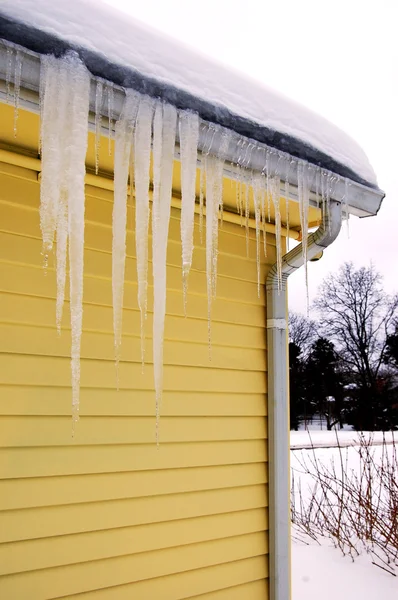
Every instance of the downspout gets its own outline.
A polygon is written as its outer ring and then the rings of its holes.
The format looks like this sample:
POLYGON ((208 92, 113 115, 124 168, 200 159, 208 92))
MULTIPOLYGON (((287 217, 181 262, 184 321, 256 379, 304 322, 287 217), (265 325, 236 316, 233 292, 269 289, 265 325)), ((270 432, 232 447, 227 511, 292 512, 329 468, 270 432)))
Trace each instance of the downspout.
MULTIPOLYGON (((267 337, 268 359, 268 425, 269 465, 269 554, 270 600, 289 600, 291 596, 290 525, 290 459, 288 367, 286 306, 287 300, 287 278, 304 264, 302 243, 284 255, 282 265, 282 288, 278 290, 277 265, 273 265, 267 277, 266 285, 267 293, 267 337)), ((341 228, 341 202, 331 201, 330 208, 322 216, 320 227, 308 237, 308 260, 321 252, 335 240, 341 228)))

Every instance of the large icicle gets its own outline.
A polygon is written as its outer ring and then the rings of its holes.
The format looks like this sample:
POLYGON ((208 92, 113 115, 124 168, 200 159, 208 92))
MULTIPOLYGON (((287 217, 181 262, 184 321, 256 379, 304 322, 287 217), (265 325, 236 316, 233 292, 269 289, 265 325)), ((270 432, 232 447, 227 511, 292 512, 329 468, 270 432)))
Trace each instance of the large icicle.
POLYGON ((58 212, 57 227, 57 237, 56 252, 57 250, 56 263, 57 295, 56 300, 56 324, 58 334, 61 334, 61 326, 65 293, 66 271, 67 246, 68 242, 68 211, 67 198, 64 191, 60 195, 58 212))
POLYGON ((89 107, 90 77, 86 68, 75 55, 69 55, 64 59, 69 75, 69 91, 68 119, 67 126, 69 133, 66 150, 66 159, 67 167, 66 174, 67 182, 69 258, 70 282, 70 306, 72 339, 71 358, 72 380, 72 410, 73 432, 75 423, 79 417, 80 379, 80 358, 83 306, 83 266, 84 244, 85 184, 85 161, 88 137, 88 117, 89 107))
POLYGON ((145 322, 147 315, 148 261, 148 241, 149 207, 150 161, 151 156, 152 124, 154 105, 154 101, 148 97, 143 96, 139 106, 135 131, 134 154, 135 189, 136 203, 135 209, 136 221, 136 246, 138 291, 138 304, 140 309, 141 327, 141 354, 142 366, 144 366, 145 350, 145 322))
POLYGON ((299 206, 303 253, 305 278, 307 305, 307 311, 309 306, 308 275, 308 222, 309 198, 308 175, 306 165, 301 161, 299 161, 297 166, 298 184, 298 192, 299 206))
POLYGON ((192 263, 193 247, 194 216, 195 210, 195 190, 199 133, 199 118, 197 114, 186 111, 179 113, 179 127, 181 162, 181 176, 182 198, 181 225, 182 259, 183 294, 184 312, 186 315, 188 277, 192 263))
POLYGON ((80 353, 82 326, 84 226, 84 211, 85 199, 84 194, 85 160, 87 144, 90 79, 88 71, 75 54, 71 53, 60 59, 48 56, 42 56, 41 114, 42 166, 40 215, 43 240, 43 250, 46 266, 48 254, 52 249, 55 231, 57 229, 57 298, 56 317, 58 329, 61 320, 65 285, 66 251, 69 239, 70 293, 70 304, 72 339, 71 356, 72 386, 72 410, 73 430, 79 414, 80 376, 80 353))
POLYGON ((137 108, 139 95, 131 90, 127 90, 122 114, 115 126, 115 150, 114 183, 112 262, 113 321, 117 387, 118 385, 118 369, 119 365, 122 335, 122 319, 126 247, 127 202, 128 188, 128 181, 133 131, 137 108))
POLYGON ((98 176, 99 164, 99 160, 101 137, 102 115, 101 113, 103 97, 103 82, 99 79, 96 84, 95 105, 95 172, 98 176))
POLYGON ((22 63, 23 59, 21 54, 18 49, 15 56, 14 82, 14 137, 18 136, 17 135, 17 123, 19 115, 20 95, 21 80, 22 70, 22 63))
POLYGON ((256 232, 256 255, 257 277, 257 289, 258 297, 260 297, 260 278, 261 272, 260 249, 261 216, 262 208, 262 177, 259 173, 252 176, 253 199, 254 203, 255 218, 256 232))
POLYGON ((41 176, 40 199, 40 222, 43 244, 44 267, 47 268, 48 256, 52 249, 58 216, 58 208, 61 189, 65 185, 63 180, 65 173, 64 157, 66 145, 64 140, 68 134, 67 112, 69 91, 68 86, 68 72, 63 62, 52 56, 46 55, 41 57, 41 84, 40 89, 41 95, 40 99, 41 113, 41 176))
POLYGON ((282 249, 281 226, 280 198, 280 180, 279 176, 275 176, 272 181, 272 197, 274 206, 275 218, 275 227, 276 245, 277 267, 277 272, 278 290, 280 291, 282 288, 282 256, 283 254, 282 249))
POLYGON ((207 289, 208 311, 208 331, 209 353, 211 359, 211 317, 212 301, 216 294, 218 250, 218 222, 219 210, 222 202, 224 157, 229 144, 230 136, 226 134, 222 139, 218 157, 210 155, 206 157, 206 267, 207 289))
POLYGON ((159 442, 159 422, 163 383, 163 361, 164 327, 166 304, 166 267, 167 245, 171 203, 173 164, 174 160, 177 114, 176 109, 171 105, 158 102, 155 109, 153 142, 154 146, 154 187, 152 220, 153 254, 154 309, 153 322, 153 351, 154 373, 156 400, 156 441, 159 442))

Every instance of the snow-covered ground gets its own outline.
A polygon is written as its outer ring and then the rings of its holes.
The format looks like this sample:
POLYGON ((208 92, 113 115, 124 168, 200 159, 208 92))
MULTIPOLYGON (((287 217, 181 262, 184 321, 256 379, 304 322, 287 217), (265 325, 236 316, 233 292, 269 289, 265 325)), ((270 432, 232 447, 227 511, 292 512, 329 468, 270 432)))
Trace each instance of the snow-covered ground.
MULTIPOLYGON (((350 600, 365 600, 374 598, 375 594, 382 600, 398 600, 398 577, 394 577, 379 567, 372 565, 372 558, 364 549, 354 563, 349 556, 343 557, 340 551, 334 548, 331 539, 319 538, 319 544, 301 533, 293 525, 292 534, 293 600, 334 600, 338 598, 350 600)), ((302 466, 303 461, 311 468, 311 460, 315 457, 319 464, 328 465, 334 463, 337 473, 340 467, 340 452, 337 446, 336 433, 325 431, 299 432, 291 432, 291 464, 294 474, 296 486, 300 478, 304 500, 310 497, 310 489, 314 484, 314 480, 308 473, 304 474, 302 466), (314 450, 310 449, 313 444, 314 450)), ((359 472, 359 460, 358 451, 359 435, 353 431, 338 431, 339 445, 345 448, 342 451, 345 468, 349 471, 359 472)), ((375 461, 381 460, 383 449, 381 445, 383 438, 383 432, 377 432, 373 434, 365 434, 366 438, 372 435, 375 461)), ((393 434, 387 433, 385 437, 389 450, 393 451, 393 434)))
POLYGON ((331 544, 328 540, 324 540, 321 545, 317 545, 315 541, 309 540, 308 545, 292 542, 292 561, 293 587, 292 600, 370 600, 376 598, 383 600, 398 600, 398 579, 371 564, 369 557, 365 555, 358 557, 353 563, 349 557, 343 557, 331 544))

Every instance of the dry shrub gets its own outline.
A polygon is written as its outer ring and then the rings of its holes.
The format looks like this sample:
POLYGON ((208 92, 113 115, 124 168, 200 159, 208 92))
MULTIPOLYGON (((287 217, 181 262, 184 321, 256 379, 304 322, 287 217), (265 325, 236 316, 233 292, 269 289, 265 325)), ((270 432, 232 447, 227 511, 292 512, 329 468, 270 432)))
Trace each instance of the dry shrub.
POLYGON ((393 436, 391 443, 383 436, 380 456, 374 444, 373 436, 359 435, 359 445, 354 448, 341 448, 337 435, 338 461, 332 460, 326 465, 318 459, 316 449, 313 445, 309 455, 302 453, 298 459, 299 469, 292 469, 291 506, 291 516, 299 538, 302 533, 316 541, 321 537, 330 538, 334 545, 339 548, 343 555, 348 555, 354 560, 363 550, 371 555, 373 564, 396 576, 398 564, 398 457, 397 444, 393 436), (357 453, 358 469, 349 468, 348 451, 357 453), (310 482, 310 489, 303 493, 302 482, 303 474, 305 480, 310 482))

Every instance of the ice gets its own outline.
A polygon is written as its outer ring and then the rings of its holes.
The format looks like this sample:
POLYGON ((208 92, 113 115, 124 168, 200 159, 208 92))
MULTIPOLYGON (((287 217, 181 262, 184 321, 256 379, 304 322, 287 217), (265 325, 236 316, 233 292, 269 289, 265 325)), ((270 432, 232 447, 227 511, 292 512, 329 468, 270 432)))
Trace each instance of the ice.
POLYGON ((7 47, 6 54, 6 62, 7 60, 6 69, 6 100, 7 104, 10 102, 11 92, 12 68, 13 60, 13 50, 9 47, 7 47))
POLYGON ((80 351, 82 327, 83 301, 84 201, 85 160, 87 145, 90 78, 88 71, 75 54, 71 53, 60 59, 49 56, 42 56, 41 114, 42 166, 40 215, 43 240, 43 250, 46 265, 48 253, 52 249, 55 231, 57 229, 57 292, 56 313, 57 327, 60 327, 65 286, 66 250, 69 241, 70 310, 72 335, 71 354, 72 388, 72 434, 79 414, 80 376, 80 351))
POLYGON ((42 165, 40 217, 43 240, 43 250, 45 266, 48 259, 48 253, 52 250, 55 231, 57 229, 57 290, 56 313, 57 328, 60 329, 65 288, 66 256, 67 245, 69 241, 70 304, 72 338, 71 357, 72 385, 72 410, 73 430, 79 414, 80 372, 80 349, 82 326, 84 222, 84 192, 85 160, 87 145, 90 78, 87 70, 74 54, 69 54, 61 60, 47 55, 42 57, 41 113, 42 165))
POLYGON ((61 189, 64 185, 63 176, 65 172, 65 140, 68 135, 67 119, 68 95, 68 72, 64 63, 52 56, 41 56, 41 96, 40 100, 41 108, 41 176, 40 199, 40 222, 43 244, 44 267, 47 268, 48 256, 53 247, 54 236, 57 224, 59 200, 61 189))
POLYGON ((64 192, 60 194, 57 223, 56 267, 57 292, 56 301, 56 323, 58 335, 61 333, 61 326, 65 293, 66 271, 67 248, 68 240, 68 213, 67 198, 64 192))
POLYGON ((87 149, 90 78, 88 71, 75 55, 71 55, 65 58, 69 74, 68 89, 69 95, 67 129, 69 133, 66 150, 66 163, 67 167, 65 179, 67 187, 68 215, 69 262, 70 280, 70 304, 72 337, 71 358, 72 380, 72 420, 74 424, 79 417, 80 379, 80 354, 82 327, 83 305, 83 266, 84 244, 85 180, 85 158, 87 149))
POLYGON ((281 291, 282 287, 282 256, 283 254, 282 249, 281 226, 280 198, 280 180, 279 176, 274 176, 272 183, 272 195, 274 207, 275 217, 275 229, 276 245, 277 267, 277 274, 278 290, 281 291))
POLYGON ((208 332, 209 354, 211 360, 211 313, 213 299, 216 295, 217 272, 218 250, 218 221, 219 211, 222 199, 223 181, 224 156, 229 143, 229 137, 226 136, 222 138, 218 156, 207 155, 206 160, 206 269, 207 289, 208 311, 208 332))
POLYGON ((97 80, 96 86, 95 103, 95 172, 98 176, 99 164, 99 160, 100 146, 101 136, 102 114, 101 114, 103 95, 103 83, 101 80, 97 80))
POLYGON ((246 174, 244 185, 244 197, 245 219, 245 225, 246 247, 246 256, 249 257, 249 220, 250 216, 249 195, 249 181, 246 174))
POLYGON ((166 305, 166 270, 167 244, 171 203, 173 164, 174 160, 177 114, 174 106, 157 102, 155 111, 153 144, 154 150, 154 187, 152 221, 153 251, 154 314, 153 319, 153 352, 154 374, 156 401, 156 442, 159 443, 159 423, 163 384, 163 360, 164 328, 166 305))
POLYGON ((254 205, 255 216, 256 234, 256 255, 257 277, 257 292, 259 298, 260 296, 260 266, 261 268, 260 259, 260 244, 261 222, 261 197, 262 193, 261 186, 261 174, 257 174, 253 176, 252 182, 254 205))
POLYGON ((184 312, 186 316, 187 296, 188 278, 192 263, 193 247, 194 216, 195 212, 195 192, 198 144, 199 134, 199 118, 197 114, 189 112, 179 112, 179 129, 181 160, 181 178, 182 198, 181 221, 182 261, 183 295, 184 312))
POLYGON ((136 219, 136 248, 138 292, 138 302, 141 318, 141 354, 142 366, 144 366, 145 352, 145 321, 147 317, 148 255, 149 198, 150 168, 153 112, 154 108, 154 101, 148 97, 144 96, 139 105, 135 132, 134 153, 134 164, 136 207, 135 211, 136 219))
POLYGON ((114 198, 113 211, 112 272, 113 314, 115 358, 117 386, 119 385, 119 366, 122 336, 122 320, 126 247, 127 206, 128 184, 133 132, 139 98, 138 94, 131 90, 127 90, 122 114, 115 126, 114 198))
POLYGON ((290 187, 289 178, 290 174, 291 162, 289 162, 286 171, 284 188, 285 198, 286 225, 287 234, 286 235, 286 243, 287 251, 289 251, 289 230, 290 224, 289 205, 290 187))
POLYGON ((203 244, 203 226, 204 204, 204 198, 205 176, 205 159, 202 153, 200 166, 200 170, 199 193, 199 225, 200 243, 203 244))
POLYGON ((343 211, 345 216, 346 224, 347 235, 348 239, 350 236, 349 219, 350 217, 348 200, 349 196, 349 181, 346 177, 345 181, 344 186, 344 196, 343 207, 344 205, 343 211))
POLYGON ((267 255, 266 225, 265 209, 266 207, 266 180, 264 172, 260 173, 257 178, 258 183, 257 183, 259 191, 259 197, 260 207, 259 205, 260 213, 260 225, 263 237, 263 249, 264 257, 268 256, 267 255))
POLYGON ((302 243, 304 265, 307 306, 307 311, 309 308, 308 272, 308 222, 309 200, 308 173, 307 166, 301 161, 299 161, 297 166, 298 182, 298 194, 302 243))
POLYGON ((17 123, 19 115, 20 95, 21 79, 23 59, 22 60, 22 55, 18 49, 15 55, 14 80, 14 127, 13 129, 15 138, 17 135, 17 123))
POLYGON ((113 116, 114 94, 114 87, 112 82, 107 82, 107 102, 108 124, 108 151, 109 157, 111 154, 111 147, 113 124, 113 116))

